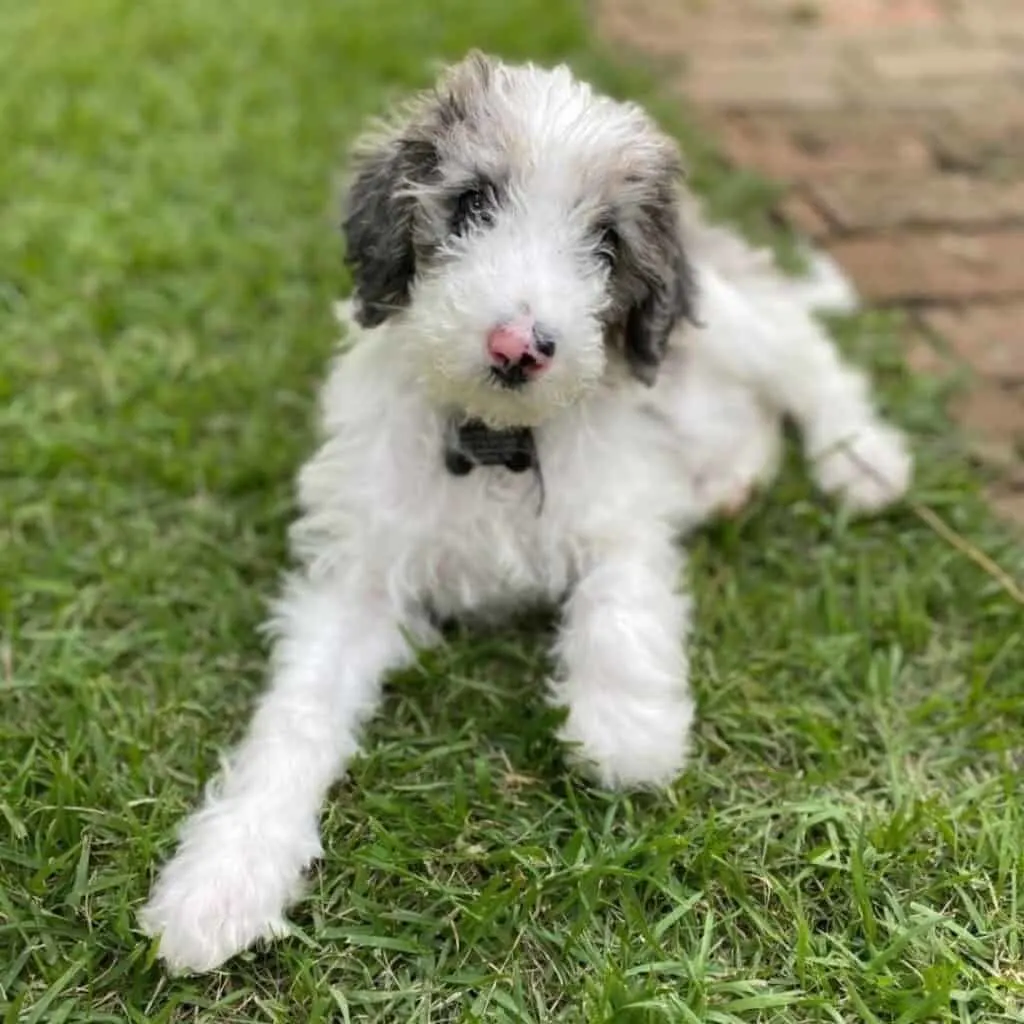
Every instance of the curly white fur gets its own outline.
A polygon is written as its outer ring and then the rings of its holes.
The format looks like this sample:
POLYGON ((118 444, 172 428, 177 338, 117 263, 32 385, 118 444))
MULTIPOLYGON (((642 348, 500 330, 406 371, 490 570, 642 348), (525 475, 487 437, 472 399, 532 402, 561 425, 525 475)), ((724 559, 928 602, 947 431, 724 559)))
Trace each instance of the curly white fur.
MULTIPOLYGON (((598 96, 564 70, 491 64, 465 88, 464 107, 488 97, 471 131, 448 127, 431 187, 483 163, 508 185, 503 208, 487 228, 437 245, 408 288, 367 330, 350 323, 351 307, 341 306, 349 341, 322 392, 323 444, 300 473, 301 515, 291 536, 299 568, 277 605, 272 679, 247 734, 183 832, 179 850, 160 875, 141 920, 171 969, 209 970, 260 938, 280 934, 305 869, 319 854, 318 815, 326 791, 357 751, 359 728, 377 706, 383 677, 436 639, 432 622, 543 600, 562 609, 550 698, 568 710, 562 736, 574 757, 607 786, 658 786, 672 781, 684 767, 693 715, 685 647, 689 613, 678 537, 719 509, 736 507, 777 470, 783 414, 799 424, 818 484, 855 510, 874 510, 899 497, 908 485, 911 463, 900 433, 878 419, 863 375, 846 365, 811 314, 812 307, 846 307, 852 299, 841 277, 822 263, 811 281, 787 280, 731 233, 705 224, 693 208, 686 210, 688 253, 700 299, 697 327, 680 321, 673 329, 653 388, 640 383, 608 346, 614 299, 607 264, 589 258, 591 219, 611 195, 628 218, 637 175, 658 159, 664 139, 636 109, 598 96), (491 421, 533 425, 546 490, 540 507, 537 476, 484 467, 460 478, 447 472, 439 453, 453 408, 491 421), (496 389, 482 370, 482 334, 508 311, 528 309, 558 332, 559 347, 549 375, 521 390, 496 389)), ((432 216, 424 187, 406 183, 421 202, 411 228, 422 241, 432 216)))

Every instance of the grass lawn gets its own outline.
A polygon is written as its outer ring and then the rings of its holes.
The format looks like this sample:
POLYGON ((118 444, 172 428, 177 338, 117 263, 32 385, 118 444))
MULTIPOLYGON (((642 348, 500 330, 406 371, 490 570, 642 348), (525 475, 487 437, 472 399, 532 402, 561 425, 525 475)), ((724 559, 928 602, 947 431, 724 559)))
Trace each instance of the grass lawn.
MULTIPOLYGON (((797 466, 767 502, 696 540, 691 572, 700 607, 693 663, 701 716, 694 767, 670 797, 614 798, 567 776, 539 696, 545 669, 541 629, 463 637, 396 681, 362 758, 325 813, 327 858, 295 916, 296 936, 238 959, 212 977, 169 981, 134 928, 134 911, 222 747, 238 737, 263 678, 264 651, 255 631, 283 564, 293 473, 310 446, 314 390, 335 337, 328 305, 346 285, 332 223, 332 182, 346 139, 393 95, 430 78, 432 61, 476 45, 515 57, 566 58, 619 93, 644 86, 596 55, 572 0, 233 0, 0 2, 0 1005, 3 1024, 146 1021, 616 1022, 1017 1021, 1024 1019, 1024 610, 907 509, 875 522, 849 525, 814 497, 797 466)), ((877 369, 889 408, 916 436, 921 460, 917 496, 1019 576, 1024 553, 993 524, 940 413, 936 387, 906 377, 886 318, 863 316, 840 326, 844 346, 877 369)), ((696 142, 697 182, 721 209, 764 228, 765 189, 717 166, 696 142)))

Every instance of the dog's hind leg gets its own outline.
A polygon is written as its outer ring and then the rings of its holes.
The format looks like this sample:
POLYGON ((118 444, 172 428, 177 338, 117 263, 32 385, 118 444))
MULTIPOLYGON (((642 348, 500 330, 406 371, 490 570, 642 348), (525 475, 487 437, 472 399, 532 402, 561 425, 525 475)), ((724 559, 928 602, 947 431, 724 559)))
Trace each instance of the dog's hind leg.
POLYGON ((790 415, 800 427, 816 481, 825 492, 836 496, 854 511, 874 512, 900 497, 909 485, 912 461, 902 434, 882 420, 874 406, 866 375, 845 362, 822 326, 783 286, 774 291, 761 280, 750 294, 705 267, 699 279, 702 296, 701 317, 706 327, 693 330, 684 343, 729 378, 743 382, 779 412, 790 415))

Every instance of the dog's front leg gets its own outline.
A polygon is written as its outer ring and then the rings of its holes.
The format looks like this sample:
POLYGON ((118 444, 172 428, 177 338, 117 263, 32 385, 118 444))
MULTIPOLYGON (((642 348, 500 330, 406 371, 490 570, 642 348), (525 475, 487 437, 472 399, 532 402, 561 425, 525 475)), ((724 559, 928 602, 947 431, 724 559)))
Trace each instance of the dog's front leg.
POLYGON ((694 707, 688 687, 685 644, 689 615, 689 601, 681 592, 683 561, 678 549, 668 537, 655 543, 623 540, 621 548, 592 555, 566 605, 556 651, 562 670, 552 687, 554 701, 569 709, 560 737, 572 746, 573 754, 607 787, 642 787, 666 784, 679 775, 685 762, 694 707))
POLYGON ((160 953, 173 971, 212 969, 260 938, 279 934, 285 929, 284 910, 299 893, 304 869, 321 853, 317 815, 328 788, 357 750, 359 728, 377 706, 383 674, 412 658, 403 630, 411 625, 378 590, 362 585, 300 580, 290 584, 271 625, 276 637, 271 681, 245 737, 208 793, 203 807, 185 823, 177 853, 163 869, 140 919, 145 930, 160 939, 160 953))

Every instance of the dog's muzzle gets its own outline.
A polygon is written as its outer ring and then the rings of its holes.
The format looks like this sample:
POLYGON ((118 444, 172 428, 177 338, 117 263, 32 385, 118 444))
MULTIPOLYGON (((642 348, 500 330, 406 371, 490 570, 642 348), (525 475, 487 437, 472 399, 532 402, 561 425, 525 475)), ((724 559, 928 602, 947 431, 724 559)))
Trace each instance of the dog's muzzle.
POLYGON ((552 332, 542 327, 529 315, 497 324, 488 334, 486 342, 492 380, 501 387, 512 389, 521 388, 540 375, 548 368, 555 354, 556 344, 552 332))

